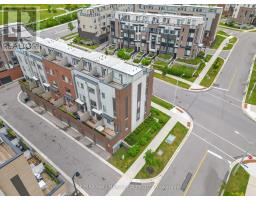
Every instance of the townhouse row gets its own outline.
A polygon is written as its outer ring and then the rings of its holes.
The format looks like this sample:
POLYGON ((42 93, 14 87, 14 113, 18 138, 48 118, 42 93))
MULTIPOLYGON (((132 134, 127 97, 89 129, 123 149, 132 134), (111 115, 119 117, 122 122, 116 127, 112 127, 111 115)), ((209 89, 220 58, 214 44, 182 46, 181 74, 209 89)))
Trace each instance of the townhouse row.
MULTIPOLYGON (((119 11, 122 12, 128 12, 127 15, 131 15, 131 12, 135 12, 138 18, 141 15, 137 13, 145 13, 144 17, 147 18, 147 13, 151 14, 152 18, 173 18, 175 14, 181 18, 180 22, 174 23, 167 24, 172 30, 176 29, 177 23, 179 23, 185 26, 191 26, 190 22, 191 16, 201 17, 199 21, 204 20, 202 32, 203 38, 202 42, 208 46, 214 41, 217 29, 217 26, 220 20, 222 12, 222 7, 205 6, 197 5, 161 5, 141 4, 137 4, 129 5, 131 4, 121 5, 111 4, 109 5, 100 5, 94 6, 87 8, 78 11, 78 25, 79 35, 100 42, 109 40, 112 29, 112 23, 118 18, 116 13, 119 11), (183 18, 188 18, 187 20, 183 18)), ((140 21, 140 24, 145 27, 148 26, 152 26, 151 22, 147 21, 140 21)), ((116 26, 114 30, 121 32, 122 30, 122 26, 116 26)), ((159 20, 160 24, 154 21, 154 26, 162 26, 161 21, 163 20, 159 20)), ((150 43, 151 41, 146 39, 146 43, 150 43)), ((147 37, 149 39, 152 37, 147 37)), ((148 51, 151 49, 147 49, 148 51)))
POLYGON ((64 43, 50 39, 37 38, 36 40, 40 48, 36 51, 29 51, 17 49, 15 53, 18 59, 25 78, 36 85, 35 87, 40 88, 45 94, 41 95, 59 107, 77 115, 79 120, 96 130, 109 139, 121 135, 120 139, 122 139, 139 126, 150 113, 153 79, 153 71, 147 68, 134 66, 119 59, 96 52, 87 52, 70 46, 64 43))
POLYGON ((256 4, 222 4, 224 5, 219 5, 223 7, 223 10, 224 16, 229 18, 239 24, 243 24, 241 25, 247 24, 256 26, 256 4))
POLYGON ((195 57, 203 46, 203 42, 205 23, 203 17, 187 16, 160 14, 139 13, 129 12, 115 12, 115 16, 111 21, 111 29, 110 40, 112 44, 115 44, 116 48, 122 48, 124 47, 133 48, 137 51, 147 52, 148 51, 156 53, 166 53, 171 54, 175 57, 195 57))

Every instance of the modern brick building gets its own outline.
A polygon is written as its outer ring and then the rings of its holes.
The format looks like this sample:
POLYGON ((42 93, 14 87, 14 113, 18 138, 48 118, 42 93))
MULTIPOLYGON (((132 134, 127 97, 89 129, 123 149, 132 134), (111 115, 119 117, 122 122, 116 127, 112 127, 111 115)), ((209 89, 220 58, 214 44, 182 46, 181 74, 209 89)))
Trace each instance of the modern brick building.
POLYGON ((209 6, 205 5, 182 5, 177 4, 173 5, 169 4, 165 5, 141 4, 135 4, 135 12, 141 12, 159 14, 171 14, 185 16, 202 16, 204 21, 205 21, 204 36, 204 40, 203 40, 206 45, 209 45, 214 41, 217 29, 218 24, 221 18, 222 12, 222 7, 209 6))
POLYGON ((256 4, 237 4, 233 6, 235 7, 234 8, 231 19, 232 19, 236 22, 240 24, 244 24, 255 25, 256 27, 256 4))
POLYGON ((116 48, 121 48, 126 47, 133 48, 137 51, 161 53, 169 53, 177 57, 195 57, 202 46, 205 24, 203 17, 191 16, 185 16, 165 14, 136 13, 132 12, 115 12, 115 16, 111 21, 111 42, 116 45, 116 48))
POLYGON ((37 38, 37 41, 40 45, 40 49, 36 52, 25 52, 17 49, 16 54, 21 66, 26 79, 34 83, 33 90, 50 100, 52 103, 59 101, 55 104, 63 107, 63 102, 66 109, 70 112, 77 113, 81 121, 99 132, 106 137, 113 138, 120 134, 123 136, 119 139, 123 138, 143 122, 150 112, 153 83, 153 70, 142 67, 138 67, 127 63, 117 58, 96 52, 87 52, 67 45, 59 41, 48 39, 37 38), (31 65, 27 64, 25 60, 32 60, 36 58, 39 62, 31 65), (46 79, 39 77, 43 74, 46 79), (42 73, 37 72, 39 67, 42 73), (60 102, 59 99, 65 100, 60 102), (50 97, 48 93, 52 94, 50 97))
POLYGON ((17 59, 13 52, 15 50, 9 49, 8 49, 5 42, 8 41, 17 41, 18 36, 22 38, 27 38, 31 37, 30 33, 21 25, 23 24, 15 23, 11 23, 13 24, 9 24, 0 26, 0 85, 2 85, 10 82, 23 76, 19 66, 18 60, 17 59))
POLYGON ((204 33, 204 39, 203 41, 205 45, 210 45, 214 41, 217 29, 217 26, 220 20, 222 12, 222 7, 207 6, 197 5, 169 5, 171 4, 163 5, 141 4, 128 5, 128 4, 123 7, 121 3, 118 7, 116 4, 112 4, 108 5, 98 5, 94 7, 85 8, 81 11, 78 12, 79 33, 81 37, 85 37, 99 41, 106 41, 100 38, 107 38, 110 32, 110 21, 114 16, 115 11, 132 12, 139 12, 155 14, 166 14, 186 16, 202 16, 205 22, 204 33))
POLYGON ((107 4, 103 5, 97 5, 82 9, 82 10, 78 11, 78 31, 80 36, 83 37, 89 38, 93 40, 95 40, 101 43, 107 41, 108 41, 109 37, 110 27, 110 19, 113 15, 115 11, 133 11, 133 5, 125 4, 107 4))

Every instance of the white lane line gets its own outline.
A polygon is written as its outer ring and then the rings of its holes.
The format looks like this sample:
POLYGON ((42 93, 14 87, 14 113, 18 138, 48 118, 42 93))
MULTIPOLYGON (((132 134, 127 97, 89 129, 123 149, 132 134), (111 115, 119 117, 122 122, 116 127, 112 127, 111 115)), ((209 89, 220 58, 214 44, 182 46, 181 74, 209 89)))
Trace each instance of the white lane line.
POLYGON ((21 103, 20 96, 22 92, 22 91, 18 94, 17 98, 18 102, 26 108, 28 109, 39 117, 44 120, 55 128, 57 129, 81 147, 90 153, 101 161, 106 165, 111 168, 118 173, 118 174, 123 175, 124 173, 120 171, 120 170, 116 168, 100 156, 90 149, 85 146, 80 142, 75 139, 64 131, 58 127, 53 123, 36 112, 31 108, 27 105, 22 102, 21 103))
POLYGON ((223 157, 216 153, 212 151, 208 150, 208 154, 209 153, 214 156, 220 159, 223 159, 223 157))
POLYGON ((247 151, 243 149, 235 144, 224 138, 220 136, 214 132, 210 130, 202 125, 198 123, 194 122, 194 124, 195 124, 203 129, 204 129, 211 134, 214 135, 227 143, 231 145, 242 152, 246 152, 247 151))
POLYGON ((213 86, 213 88, 224 91, 229 91, 229 90, 224 88, 213 86))
POLYGON ((239 135, 241 134, 237 131, 234 131, 234 134, 235 132, 238 136, 239 135))
MULTIPOLYGON (((48 157, 41 151, 35 146, 22 134, 14 127, 0 115, 0 119, 3 121, 16 133, 27 143, 38 153, 40 154, 40 156, 56 169, 58 171, 59 171, 62 176, 69 182, 73 185, 73 183, 72 178, 68 175, 59 167, 48 157)), ((89 196, 89 194, 84 190, 82 188, 79 184, 76 183, 76 185, 79 191, 85 196, 89 196)))
POLYGON ((207 140, 193 132, 192 131, 192 135, 196 136, 197 137, 206 143, 215 148, 222 153, 226 155, 230 158, 232 159, 230 160, 235 160, 232 156, 228 154, 221 149, 215 145, 207 141, 207 140))
POLYGON ((205 93, 217 99, 222 101, 235 107, 239 109, 240 110, 241 110, 241 106, 238 106, 229 101, 223 99, 208 92, 209 93, 205 93))

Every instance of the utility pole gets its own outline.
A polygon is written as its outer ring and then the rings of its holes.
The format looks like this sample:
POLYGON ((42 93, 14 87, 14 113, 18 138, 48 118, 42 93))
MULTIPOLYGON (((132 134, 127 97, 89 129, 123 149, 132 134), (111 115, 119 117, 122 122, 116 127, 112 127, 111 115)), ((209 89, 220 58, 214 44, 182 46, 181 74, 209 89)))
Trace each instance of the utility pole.
POLYGON ((75 177, 79 177, 80 175, 80 174, 77 170, 77 173, 76 171, 72 177, 72 181, 74 186, 75 192, 74 191, 74 196, 78 196, 78 191, 76 187, 75 180, 74 181, 75 177))

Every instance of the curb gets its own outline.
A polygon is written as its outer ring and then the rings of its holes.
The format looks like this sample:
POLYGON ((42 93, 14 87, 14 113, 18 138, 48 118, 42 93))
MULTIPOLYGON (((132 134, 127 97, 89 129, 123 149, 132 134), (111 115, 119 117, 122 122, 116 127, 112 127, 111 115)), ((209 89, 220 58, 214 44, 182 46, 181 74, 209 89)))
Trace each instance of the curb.
POLYGON ((25 107, 42 119, 48 123, 49 124, 56 128, 60 131, 66 136, 81 147, 86 150, 102 162, 106 165, 112 169, 120 175, 122 176, 124 173, 120 171, 120 170, 116 168, 112 165, 97 154, 90 149, 85 146, 80 142, 75 139, 64 131, 62 130, 57 126, 53 123, 36 112, 31 108, 22 102, 21 102, 19 98, 22 92, 23 91, 20 91, 17 97, 18 102, 25 107))
POLYGON ((254 118, 249 114, 247 109, 245 109, 245 106, 252 105, 245 102, 248 91, 249 86, 251 78, 252 72, 254 67, 254 63, 256 60, 256 54, 253 56, 252 63, 250 68, 250 72, 247 80, 248 84, 246 86, 245 91, 246 91, 244 96, 243 97, 242 104, 241 106, 244 113, 245 113, 248 118, 256 122, 256 118, 254 118))

